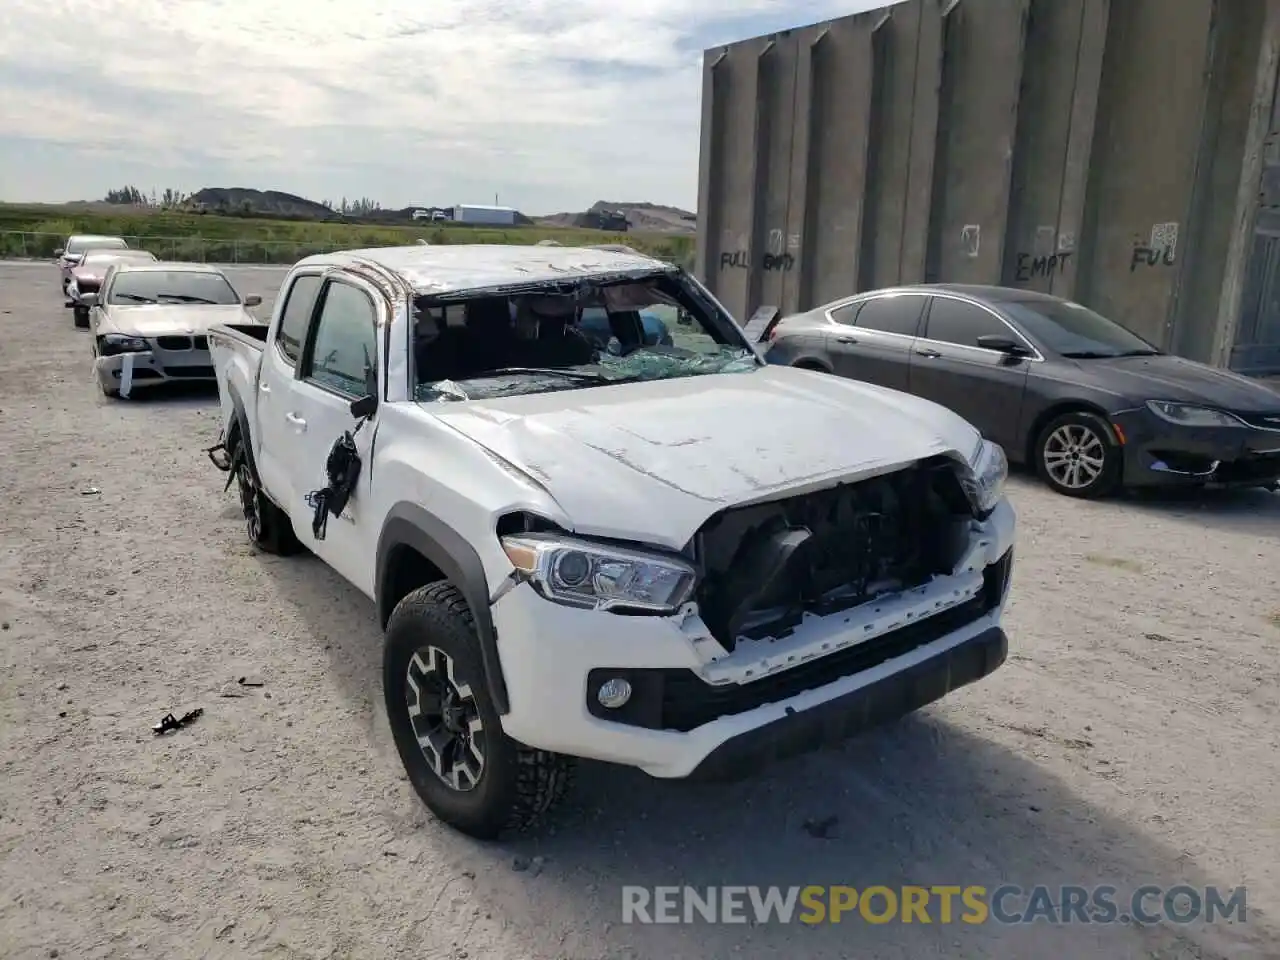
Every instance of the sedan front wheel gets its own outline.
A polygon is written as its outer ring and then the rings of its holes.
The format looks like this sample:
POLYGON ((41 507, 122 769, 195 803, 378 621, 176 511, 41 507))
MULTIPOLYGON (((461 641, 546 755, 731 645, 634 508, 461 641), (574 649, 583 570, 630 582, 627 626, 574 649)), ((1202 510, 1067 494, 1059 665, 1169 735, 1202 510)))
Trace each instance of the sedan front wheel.
POLYGON ((1037 471, 1045 482, 1057 492, 1079 498, 1099 498, 1111 493, 1119 483, 1121 472, 1120 448, 1114 441, 1106 423, 1097 415, 1080 411, 1063 414, 1047 424, 1038 437, 1036 445, 1036 459, 1037 471))

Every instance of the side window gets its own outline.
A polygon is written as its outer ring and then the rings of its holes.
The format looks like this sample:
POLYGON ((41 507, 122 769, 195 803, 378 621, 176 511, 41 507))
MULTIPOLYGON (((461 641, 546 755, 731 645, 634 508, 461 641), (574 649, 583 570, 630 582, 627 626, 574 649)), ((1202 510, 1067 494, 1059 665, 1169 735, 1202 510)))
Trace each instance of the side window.
POLYGON ((326 286, 320 312, 314 329, 308 360, 304 363, 303 378, 356 399, 366 394, 369 375, 377 370, 376 314, 373 302, 364 292, 350 285, 334 281, 326 286))
POLYGON ((996 317, 973 304, 946 298, 933 298, 928 318, 926 338, 934 340, 963 346, 976 347, 978 338, 987 335, 1013 337, 1010 329, 996 317))
POLYGON ((860 301, 840 307, 836 308, 830 311, 830 315, 833 320, 838 323, 851 326, 854 325, 859 307, 863 305, 860 301))
POLYGON ((920 318, 925 300, 924 296, 910 295, 878 297, 864 302, 856 317, 856 326, 868 329, 914 337, 917 333, 920 318))
POLYGON ((282 355, 292 363, 296 364, 301 353, 302 344, 320 286, 320 277, 316 275, 303 275, 296 278, 287 294, 277 334, 277 345, 282 355))

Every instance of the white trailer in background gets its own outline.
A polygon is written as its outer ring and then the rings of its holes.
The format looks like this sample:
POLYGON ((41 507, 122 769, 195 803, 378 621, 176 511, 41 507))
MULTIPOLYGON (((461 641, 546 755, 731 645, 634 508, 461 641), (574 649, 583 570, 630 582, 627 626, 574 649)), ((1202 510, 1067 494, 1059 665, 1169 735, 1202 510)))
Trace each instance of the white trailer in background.
POLYGON ((514 208, 494 206, 459 204, 453 207, 453 221, 459 223, 494 225, 514 225, 517 221, 517 212, 514 208))

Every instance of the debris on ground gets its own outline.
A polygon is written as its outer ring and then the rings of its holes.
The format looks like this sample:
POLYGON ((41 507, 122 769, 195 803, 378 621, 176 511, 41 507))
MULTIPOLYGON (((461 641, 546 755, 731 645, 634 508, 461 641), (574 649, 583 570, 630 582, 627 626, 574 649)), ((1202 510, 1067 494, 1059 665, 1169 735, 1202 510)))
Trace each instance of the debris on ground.
POLYGON ((838 816, 832 815, 824 818, 807 818, 802 825, 803 829, 811 836, 818 839, 834 839, 839 822, 838 816))
POLYGON ((240 686, 247 687, 262 687, 266 685, 263 680, 251 677, 241 676, 237 682, 240 686))
POLYGON ((172 713, 168 714, 157 724, 153 726, 154 733, 160 735, 183 728, 193 722, 203 714, 203 708, 195 708, 177 719, 172 713))
POLYGON ((81 495, 88 496, 99 495, 103 492, 98 488, 90 486, 81 491, 81 495))

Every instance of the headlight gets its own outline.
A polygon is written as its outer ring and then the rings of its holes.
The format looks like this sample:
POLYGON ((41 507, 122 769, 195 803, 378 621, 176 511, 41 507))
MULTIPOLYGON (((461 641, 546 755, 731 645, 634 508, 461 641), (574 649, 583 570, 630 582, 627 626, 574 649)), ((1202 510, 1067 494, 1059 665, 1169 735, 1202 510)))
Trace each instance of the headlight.
POLYGON ((1167 422, 1182 426, 1197 427, 1240 427, 1247 426, 1244 422, 1229 413, 1209 408, 1186 404, 1152 400, 1147 402, 1147 407, 1156 415, 1167 422))
POLYGON ((968 471, 962 471, 962 484, 977 513, 984 517, 992 512, 1003 497, 1008 471, 1008 463, 1005 453, 999 445, 983 439, 970 462, 968 471))
POLYGON ((125 353, 144 352, 151 349, 146 339, 137 337, 113 334, 109 334, 102 336, 100 349, 102 354, 107 356, 125 353))
POLYGON ((626 609, 662 614, 674 613, 689 598, 696 580, 696 572, 691 565, 677 558, 600 545, 555 535, 539 534, 520 534, 502 538, 503 549, 517 570, 548 600, 567 605, 597 610, 626 609))

